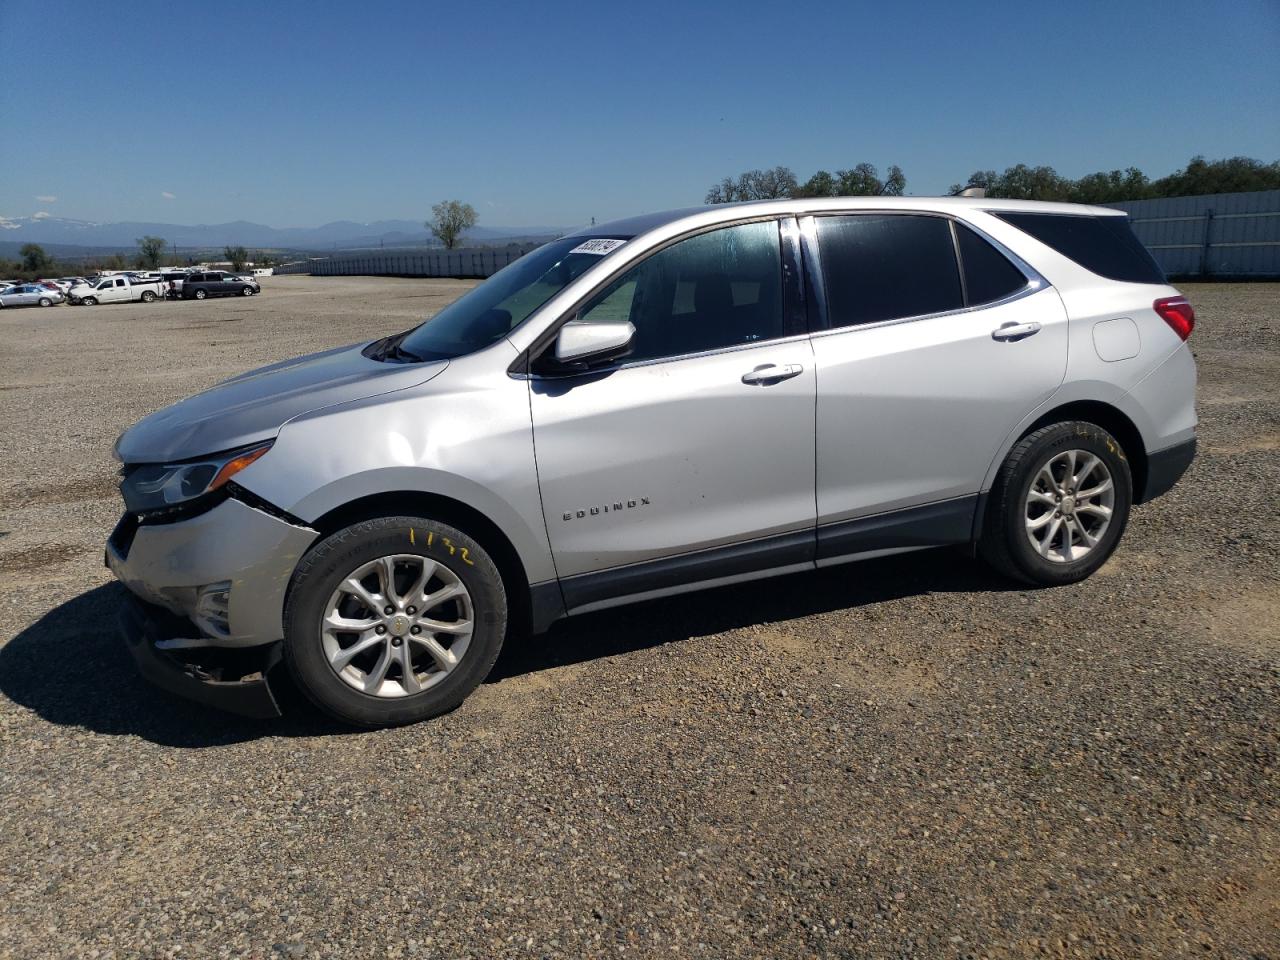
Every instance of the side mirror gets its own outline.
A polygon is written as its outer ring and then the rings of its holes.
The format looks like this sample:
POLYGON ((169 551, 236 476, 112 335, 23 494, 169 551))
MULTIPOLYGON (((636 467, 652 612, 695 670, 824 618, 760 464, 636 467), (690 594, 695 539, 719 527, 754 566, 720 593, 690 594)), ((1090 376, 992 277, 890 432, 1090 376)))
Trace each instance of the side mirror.
POLYGON ((559 331, 555 344, 554 357, 558 364, 577 366, 610 361, 626 356, 631 350, 636 327, 630 322, 596 322, 575 320, 565 324, 559 331))

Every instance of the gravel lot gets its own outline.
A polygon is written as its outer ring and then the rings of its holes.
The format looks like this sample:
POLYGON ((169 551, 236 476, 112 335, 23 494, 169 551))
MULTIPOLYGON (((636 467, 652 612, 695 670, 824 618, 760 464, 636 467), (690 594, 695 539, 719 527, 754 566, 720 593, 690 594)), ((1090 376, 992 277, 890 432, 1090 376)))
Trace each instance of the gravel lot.
POLYGON ((120 592, 101 565, 102 545, 119 512, 109 451, 117 432, 145 413, 251 366, 403 329, 471 286, 455 281, 271 277, 257 299, 0 311, 0 947, 1 957, 333 956, 512 957, 1280 957, 1280 562, 1280 285, 1185 285, 1201 319, 1193 340, 1200 363, 1201 457, 1171 495, 1137 510, 1119 554, 1088 583, 1050 591, 1017 590, 953 550, 857 565, 582 617, 505 653, 493 677, 451 716, 410 728, 353 735, 299 709, 280 723, 247 723, 171 699, 141 682, 112 631, 120 592))

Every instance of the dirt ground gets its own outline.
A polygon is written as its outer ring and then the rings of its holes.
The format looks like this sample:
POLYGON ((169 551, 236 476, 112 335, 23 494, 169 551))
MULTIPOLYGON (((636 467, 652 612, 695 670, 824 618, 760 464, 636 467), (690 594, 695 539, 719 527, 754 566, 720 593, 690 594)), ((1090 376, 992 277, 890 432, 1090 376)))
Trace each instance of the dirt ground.
POLYGON ((1200 318, 1192 341, 1200 366, 1201 455, 1170 495, 1136 510, 1118 554, 1089 582, 1058 590, 1019 590, 956 551, 939 551, 735 587, 576 618, 506 651, 489 681, 450 716, 409 728, 352 734, 299 709, 277 723, 246 722, 173 699, 141 682, 113 630, 120 591, 101 564, 103 544, 120 511, 109 450, 118 432, 148 412, 249 367, 406 328, 472 285, 465 281, 271 277, 255 299, 0 311, 0 920, 3 957, 983 957, 1280 957, 1280 508, 1280 284, 1185 285, 1200 318))

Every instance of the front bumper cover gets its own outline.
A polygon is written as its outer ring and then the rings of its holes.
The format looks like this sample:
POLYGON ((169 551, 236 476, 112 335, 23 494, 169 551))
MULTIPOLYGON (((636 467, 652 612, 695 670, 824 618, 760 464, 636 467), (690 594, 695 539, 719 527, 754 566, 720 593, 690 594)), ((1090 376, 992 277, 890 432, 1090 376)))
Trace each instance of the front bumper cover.
POLYGON ((281 660, 281 643, 277 642, 248 650, 204 647, 172 650, 158 648, 157 643, 197 633, 191 625, 160 607, 145 603, 133 595, 127 595, 117 618, 119 630, 143 677, 160 688, 185 698, 243 716, 259 719, 279 717, 281 712, 269 685, 268 674, 281 660))
POLYGON ((283 607, 289 581, 301 556, 317 537, 317 531, 291 523, 234 499, 229 499, 195 517, 169 523, 139 525, 127 515, 107 542, 105 560, 112 572, 136 597, 187 618, 196 616, 201 587, 228 581, 230 585, 226 635, 208 637, 205 643, 223 647, 254 647, 283 638, 283 607))

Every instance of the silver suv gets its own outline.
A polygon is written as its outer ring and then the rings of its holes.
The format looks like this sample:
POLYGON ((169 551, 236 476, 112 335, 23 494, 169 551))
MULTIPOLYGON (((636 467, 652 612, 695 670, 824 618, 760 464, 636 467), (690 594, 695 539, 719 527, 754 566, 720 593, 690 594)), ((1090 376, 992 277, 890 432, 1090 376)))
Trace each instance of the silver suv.
POLYGON ((170 689, 253 716, 278 713, 269 682, 280 663, 312 701, 340 719, 365 726, 411 722, 454 708, 487 674, 503 646, 564 616, 679 592, 946 544, 969 544, 1001 573, 1034 585, 1068 584, 1090 576, 1116 548, 1132 506, 1168 491, 1191 463, 1195 447, 1193 313, 1114 210, 1067 205, 973 199, 862 198, 767 202, 670 212, 596 226, 533 251, 411 331, 278 364, 232 379, 143 419, 117 441, 126 513, 107 544, 107 563, 133 594, 121 621, 144 674, 170 689))

